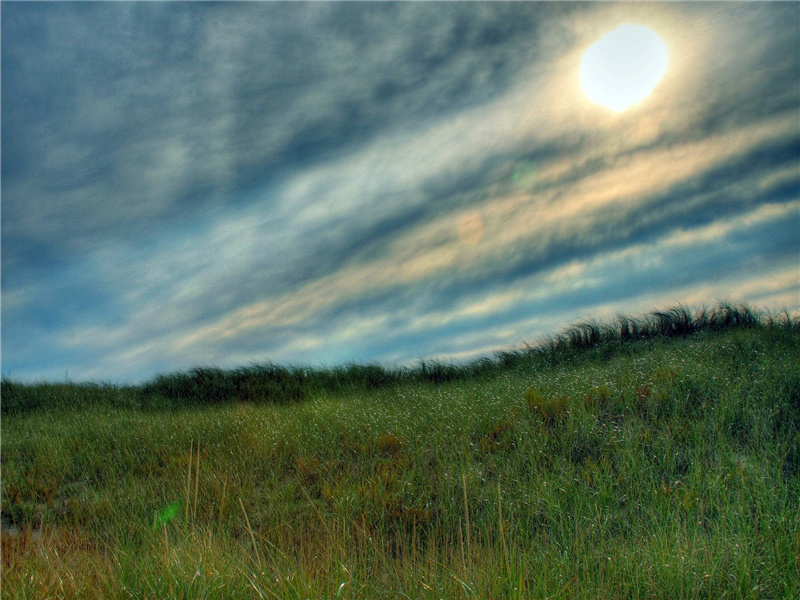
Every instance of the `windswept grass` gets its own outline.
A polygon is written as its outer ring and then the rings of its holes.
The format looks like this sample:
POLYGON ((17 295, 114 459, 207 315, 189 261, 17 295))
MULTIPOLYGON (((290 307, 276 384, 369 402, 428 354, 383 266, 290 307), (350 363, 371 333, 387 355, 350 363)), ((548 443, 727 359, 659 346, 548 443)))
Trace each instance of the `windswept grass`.
POLYGON ((744 305, 721 304, 713 309, 702 308, 695 313, 683 306, 655 312, 641 318, 622 316, 609 323, 583 322, 570 327, 552 338, 518 350, 499 352, 494 358, 482 358, 465 365, 446 364, 434 361, 421 361, 416 368, 388 369, 381 366, 352 364, 325 369, 295 367, 291 368, 270 364, 227 370, 211 367, 196 367, 184 373, 161 374, 141 386, 119 386, 91 383, 61 383, 18 384, 7 378, 2 378, 3 415, 19 414, 41 408, 58 408, 102 404, 123 408, 155 410, 239 402, 275 404, 293 404, 321 394, 369 392, 401 385, 438 384, 496 377, 509 371, 538 370, 594 356, 635 349, 637 345, 630 343, 756 327, 800 331, 800 318, 787 314, 759 313, 744 305))
POLYGON ((681 307, 640 318, 576 325, 548 342, 462 366, 427 364, 405 371, 353 365, 322 371, 264 366, 231 371, 204 369, 158 377, 141 387, 2 383, 2 598, 788 598, 800 596, 800 323, 789 318, 758 314, 743 306, 693 313, 681 307))

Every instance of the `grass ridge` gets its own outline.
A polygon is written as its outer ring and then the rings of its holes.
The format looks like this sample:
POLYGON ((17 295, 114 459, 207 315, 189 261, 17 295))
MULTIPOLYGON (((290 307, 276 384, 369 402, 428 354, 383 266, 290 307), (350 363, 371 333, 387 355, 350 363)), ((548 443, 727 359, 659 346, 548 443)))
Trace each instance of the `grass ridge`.
POLYGON ((264 400, 229 402, 230 372, 206 369, 192 384, 222 390, 211 404, 161 398, 151 407, 113 387, 87 386, 92 402, 76 401, 75 386, 53 387, 46 393, 66 395, 42 408, 3 414, 0 505, 0 598, 198 598, 478 599, 797 598, 800 590, 800 329, 786 316, 771 319, 742 309, 689 312, 678 308, 605 324, 586 322, 570 328, 538 350, 525 349, 496 356, 476 377, 459 379, 426 363, 425 378, 392 380, 380 369, 352 364, 318 373, 330 379, 314 388, 308 380, 280 381, 285 371, 248 371, 235 384, 255 395, 301 383, 306 396, 283 404, 264 400))
POLYGON ((719 303, 715 308, 702 307, 694 311, 682 305, 652 312, 642 317, 619 315, 614 320, 602 323, 593 320, 581 321, 549 339, 514 350, 499 351, 492 358, 483 357, 460 366, 433 360, 422 360, 416 368, 389 369, 377 364, 346 364, 326 369, 260 364, 228 370, 207 366, 197 366, 185 372, 159 374, 142 385, 128 386, 103 383, 20 383, 4 376, 0 382, 0 411, 5 415, 26 413, 35 409, 108 403, 115 406, 155 410, 235 402, 290 404, 302 401, 318 393, 379 389, 400 384, 437 384, 496 376, 504 371, 552 367, 600 351, 609 356, 630 342, 642 342, 654 339, 684 337, 702 333, 716 333, 739 328, 764 327, 800 331, 800 316, 756 310, 744 304, 719 303))

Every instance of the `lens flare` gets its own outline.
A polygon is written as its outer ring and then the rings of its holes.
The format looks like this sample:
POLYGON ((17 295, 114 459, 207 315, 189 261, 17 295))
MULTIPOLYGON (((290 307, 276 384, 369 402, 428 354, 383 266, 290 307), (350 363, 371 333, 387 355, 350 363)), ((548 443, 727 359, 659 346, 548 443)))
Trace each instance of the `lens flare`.
POLYGON ((483 238, 485 231, 483 220, 479 215, 473 213, 462 218, 458 225, 459 234, 462 240, 468 244, 475 245, 483 238))
POLYGON ((179 501, 173 501, 160 511, 157 517, 154 526, 159 527, 171 521, 177 514, 180 508, 181 504, 179 501))

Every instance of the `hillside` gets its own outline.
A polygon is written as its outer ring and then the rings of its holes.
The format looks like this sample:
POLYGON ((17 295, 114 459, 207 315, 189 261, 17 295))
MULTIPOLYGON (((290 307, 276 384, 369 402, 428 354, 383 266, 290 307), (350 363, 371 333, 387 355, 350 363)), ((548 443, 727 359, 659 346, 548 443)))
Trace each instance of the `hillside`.
POLYGON ((2 597, 205 598, 789 598, 800 593, 800 322, 722 305, 700 314, 679 308, 607 324, 582 323, 543 343, 462 366, 427 364, 401 371, 355 364, 325 371, 269 365, 231 371, 203 368, 157 377, 142 386, 2 382, 2 597))

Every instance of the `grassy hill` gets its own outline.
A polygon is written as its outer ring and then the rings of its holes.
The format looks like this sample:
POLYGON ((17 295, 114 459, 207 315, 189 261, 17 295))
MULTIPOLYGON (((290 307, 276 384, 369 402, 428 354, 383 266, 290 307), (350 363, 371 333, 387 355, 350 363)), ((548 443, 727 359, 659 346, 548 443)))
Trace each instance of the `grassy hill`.
POLYGON ((206 368, 157 377, 143 386, 2 382, 2 597, 187 598, 800 598, 800 321, 757 314, 745 307, 722 306, 699 314, 680 308, 607 324, 582 323, 547 342, 463 366, 428 364, 402 371, 355 364, 325 371, 269 365, 229 371, 206 368))

